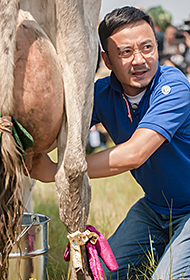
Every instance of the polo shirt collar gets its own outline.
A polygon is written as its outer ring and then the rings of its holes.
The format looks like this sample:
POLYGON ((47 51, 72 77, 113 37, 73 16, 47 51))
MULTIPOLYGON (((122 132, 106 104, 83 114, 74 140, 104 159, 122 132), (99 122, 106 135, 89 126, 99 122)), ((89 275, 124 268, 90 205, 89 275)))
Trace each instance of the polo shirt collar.
POLYGON ((113 71, 112 70, 110 77, 110 83, 111 87, 113 90, 122 94, 123 93, 123 89, 121 84, 115 75, 113 71))

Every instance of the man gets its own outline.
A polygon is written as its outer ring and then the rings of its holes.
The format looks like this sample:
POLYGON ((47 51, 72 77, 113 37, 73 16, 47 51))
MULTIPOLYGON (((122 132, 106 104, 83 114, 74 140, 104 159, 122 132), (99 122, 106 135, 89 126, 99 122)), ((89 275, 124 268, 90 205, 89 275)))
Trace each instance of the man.
MULTIPOLYGON (((92 119, 92 125, 101 122, 117 146, 87 157, 89 178, 97 178, 115 175, 130 170, 133 175, 145 192, 145 197, 141 199, 132 207, 127 216, 109 240, 119 266, 119 270, 111 274, 111 279, 140 279, 140 275, 147 262, 150 250, 154 253, 154 257, 159 259, 158 267, 152 277, 153 280, 179 279, 183 278, 190 279, 190 186, 190 84, 182 73, 175 67, 159 66, 157 45, 154 27, 151 18, 141 10, 131 7, 125 7, 115 10, 108 14, 100 24, 99 31, 102 46, 104 50, 102 56, 107 67, 112 70, 111 76, 97 81, 95 87, 94 109, 92 119)), ((46 182, 54 179, 56 165, 48 161, 46 168, 46 173, 42 176, 34 173, 31 175, 46 182)), ((110 274, 105 270, 108 279, 110 274)), ((40 169, 38 165, 38 173, 40 169)))

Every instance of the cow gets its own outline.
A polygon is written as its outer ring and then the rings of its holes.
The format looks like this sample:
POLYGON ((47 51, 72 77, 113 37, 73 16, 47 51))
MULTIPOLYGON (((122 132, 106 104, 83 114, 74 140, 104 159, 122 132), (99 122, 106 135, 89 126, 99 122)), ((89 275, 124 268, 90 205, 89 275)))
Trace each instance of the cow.
MULTIPOLYGON (((1 143, 0 178, 0 250, 1 256, 0 279, 7 279, 8 275, 7 268, 9 249, 15 240, 15 233, 21 223, 23 208, 20 187, 23 181, 23 165, 29 176, 32 166, 32 157, 39 152, 50 149, 57 141, 58 151, 58 166, 55 179, 59 205, 60 219, 66 225, 69 235, 77 231, 84 232, 88 215, 90 199, 90 186, 85 158, 85 153, 93 101, 93 87, 98 50, 97 29, 101 0, 1 0, 0 5, 0 110, 1 116, 0 121, 1 143), (14 135, 14 128, 21 125, 22 130, 28 133, 31 147, 25 146, 25 154, 22 148, 18 147, 14 135), (43 79, 37 77, 40 72, 43 79), (49 77, 46 84, 45 79, 49 77)), ((72 265, 71 269, 71 279, 91 279, 88 268, 84 245, 81 247, 83 268, 77 272, 72 265)))

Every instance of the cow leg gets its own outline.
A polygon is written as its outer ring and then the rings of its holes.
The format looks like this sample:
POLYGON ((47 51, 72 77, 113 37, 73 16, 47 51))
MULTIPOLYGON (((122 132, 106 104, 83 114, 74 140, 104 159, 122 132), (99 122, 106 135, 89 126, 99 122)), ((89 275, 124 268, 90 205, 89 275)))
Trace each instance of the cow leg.
MULTIPOLYGON (((56 0, 57 18, 57 43, 56 43, 58 55, 62 66, 65 94, 66 120, 66 124, 63 124, 58 141, 58 171, 56 175, 56 184, 59 201, 60 213, 60 218, 67 227, 69 234, 79 230, 83 233, 87 221, 90 201, 90 186, 88 177, 86 172, 87 168, 85 157, 86 146, 91 116, 93 97, 93 87, 96 65, 98 49, 97 30, 96 30, 98 19, 100 5, 100 1, 83 1, 65 0, 63 6, 63 1, 56 0), (65 140, 65 128, 67 132, 67 136, 65 140)), ((80 278, 78 274, 77 277, 73 268, 71 270, 71 278, 80 278)), ((83 277, 87 279, 89 276, 86 269, 83 277)), ((82 256, 85 267, 86 265, 85 253, 82 256)))
POLYGON ((22 10, 30 12, 30 13, 39 25, 44 31, 50 39, 55 48, 56 46, 55 44, 56 40, 56 23, 55 4, 55 0, 48 1, 40 0, 20 0, 20 7, 22 10))

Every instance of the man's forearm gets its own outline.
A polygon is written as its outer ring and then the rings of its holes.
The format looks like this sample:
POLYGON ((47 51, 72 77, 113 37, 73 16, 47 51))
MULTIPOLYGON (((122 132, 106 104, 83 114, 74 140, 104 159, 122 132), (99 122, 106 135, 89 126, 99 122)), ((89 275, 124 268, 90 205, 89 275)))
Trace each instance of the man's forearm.
POLYGON ((113 176, 127 171, 133 168, 131 167, 133 166, 124 166, 122 163, 122 159, 120 162, 119 159, 123 155, 119 155, 121 151, 120 152, 119 146, 115 146, 117 147, 110 148, 100 152, 87 156, 86 159, 88 167, 88 174, 90 178, 97 178, 113 176))
POLYGON ((108 149, 95 154, 90 155, 86 157, 88 168, 88 173, 90 178, 98 178, 111 176, 119 174, 130 170, 135 169, 142 165, 155 151, 165 140, 163 136, 156 132, 152 130, 148 129, 137 129, 129 140, 123 143, 108 149))

